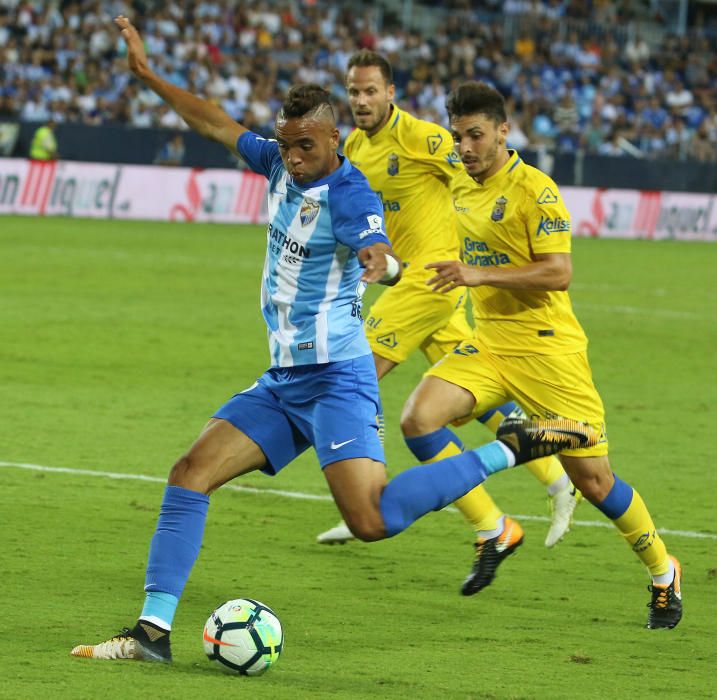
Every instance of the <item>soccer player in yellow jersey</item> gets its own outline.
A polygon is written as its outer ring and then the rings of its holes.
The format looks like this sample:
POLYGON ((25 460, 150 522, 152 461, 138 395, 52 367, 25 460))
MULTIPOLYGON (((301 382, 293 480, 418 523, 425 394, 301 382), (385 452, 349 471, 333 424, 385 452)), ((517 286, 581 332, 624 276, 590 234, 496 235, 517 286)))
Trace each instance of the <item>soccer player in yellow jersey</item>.
MULTIPOLYGON (((463 168, 454 152, 453 140, 447 129, 417 118, 395 106, 391 65, 383 56, 364 49, 351 56, 345 81, 350 105, 357 128, 347 138, 343 153, 362 171, 383 201, 386 229, 393 246, 405 264, 401 282, 383 293, 366 316, 366 330, 380 379, 419 348, 432 365, 474 333, 466 320, 465 288, 456 288, 445 294, 436 294, 425 284, 431 275, 424 267, 429 261, 458 258, 460 254, 449 182, 463 168)), ((524 536, 519 524, 504 515, 481 485, 456 504, 477 531, 478 557, 461 591, 471 595, 492 582, 498 564, 521 544, 524 536), (486 541, 496 544, 500 553, 496 555, 486 541)), ((548 487, 554 518, 546 539, 547 547, 556 544, 569 529, 578 495, 556 458, 550 457, 530 463, 529 469, 548 487)), ((428 462, 458 453, 464 448, 456 435, 443 426, 433 434, 407 439, 408 446, 419 460, 428 462)), ((485 412, 478 417, 493 431, 517 406, 512 402, 485 412)), ((330 544, 354 538, 344 522, 317 537, 319 543, 330 544)))
POLYGON ((572 418, 590 424, 601 439, 594 447, 560 452, 563 466, 582 494, 611 520, 650 572, 652 580, 647 628, 672 628, 681 620, 680 563, 668 553, 639 493, 612 472, 608 456, 603 404, 594 385, 587 357, 587 339, 573 311, 567 290, 571 280, 571 219, 555 183, 545 174, 523 162, 515 151, 507 149, 508 124, 502 95, 484 83, 470 82, 460 85, 448 98, 447 104, 454 140, 466 170, 451 181, 463 262, 449 259, 428 264, 434 275, 429 283, 432 289, 452 294, 455 288, 470 287, 476 334, 431 368, 407 402, 402 423, 412 439, 431 432, 448 423, 461 423, 513 398, 531 416, 572 418))

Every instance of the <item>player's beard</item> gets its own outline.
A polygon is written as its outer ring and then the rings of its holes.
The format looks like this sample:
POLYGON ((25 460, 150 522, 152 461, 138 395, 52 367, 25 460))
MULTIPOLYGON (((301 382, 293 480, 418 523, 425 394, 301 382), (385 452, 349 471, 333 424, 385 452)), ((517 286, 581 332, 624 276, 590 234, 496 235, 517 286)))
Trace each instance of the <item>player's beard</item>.
POLYGON ((470 176, 477 181, 484 179, 487 175, 488 171, 492 168, 496 161, 498 148, 500 144, 499 139, 496 135, 495 141, 487 153, 483 156, 478 158, 468 166, 466 168, 470 176))
MULTIPOLYGON (((388 103, 381 111, 379 111, 375 119, 372 123, 359 126, 357 123, 357 127, 371 135, 372 135, 378 131, 383 125, 387 121, 390 108, 392 104, 388 103)), ((361 117, 365 118, 369 115, 357 115, 361 117)), ((353 121, 357 122, 356 114, 353 121)))

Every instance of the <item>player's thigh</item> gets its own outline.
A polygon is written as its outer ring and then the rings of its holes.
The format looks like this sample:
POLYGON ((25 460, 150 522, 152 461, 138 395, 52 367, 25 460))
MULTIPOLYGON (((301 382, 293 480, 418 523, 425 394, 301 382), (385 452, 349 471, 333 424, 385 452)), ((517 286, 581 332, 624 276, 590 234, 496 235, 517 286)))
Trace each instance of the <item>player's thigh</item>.
POLYGON ((375 363, 377 378, 380 380, 396 367, 398 363, 392 360, 390 360, 378 354, 373 353, 374 365, 375 363))
POLYGON ((187 453, 176 462, 170 473, 167 483, 203 493, 210 493, 228 481, 242 474, 264 467, 266 463, 266 458, 260 447, 244 433, 225 420, 212 417, 187 453))
POLYGON ((267 474, 275 475, 295 458, 309 447, 308 435, 293 421, 281 399, 277 396, 270 371, 261 376, 258 381, 246 390, 237 394, 216 411, 214 418, 224 420, 257 445, 264 458, 263 463, 258 466, 267 474))
POLYGON ((354 458, 331 463, 324 468, 323 472, 337 506, 349 528, 356 537, 365 541, 372 541, 385 538, 385 531, 379 505, 381 494, 386 482, 385 465, 381 462, 367 458, 354 458))
POLYGON ((383 414, 372 356, 367 355, 352 360, 344 361, 322 370, 324 380, 316 387, 310 409, 300 404, 296 407, 287 407, 290 416, 307 436, 315 449, 322 469, 335 462, 363 458, 383 463, 385 459, 383 447, 383 414))
POLYGON ((376 354, 396 363, 402 363, 409 355, 420 347, 435 332, 446 325, 458 305, 462 304, 461 293, 458 289, 444 295, 432 291, 421 276, 414 275, 405 278, 395 286, 385 290, 371 308, 366 316, 365 329, 372 351, 376 354))
POLYGON ((428 370, 405 404, 401 421, 404 434, 409 437, 426 434, 449 423, 461 425, 490 410, 505 403, 509 398, 501 381, 501 377, 490 362, 485 360, 473 344, 468 341, 462 343, 428 370))
POLYGON ((420 349, 431 365, 433 365, 456 348, 460 343, 469 339, 473 336, 473 329, 468 322, 465 306, 464 299, 460 299, 458 306, 456 307, 444 326, 438 329, 423 342, 420 349))
POLYGON ((565 417, 588 423, 601 438, 594 447, 566 451, 560 454, 578 457, 605 457, 608 452, 608 443, 605 430, 605 419, 603 403, 594 385, 586 353, 576 353, 568 355, 513 357, 493 357, 511 394, 529 416, 544 418, 565 417))
POLYGON ((607 455, 590 457, 583 457, 564 455, 559 455, 565 470, 575 485, 589 501, 596 504, 602 502, 608 495, 614 483, 614 478, 607 455))

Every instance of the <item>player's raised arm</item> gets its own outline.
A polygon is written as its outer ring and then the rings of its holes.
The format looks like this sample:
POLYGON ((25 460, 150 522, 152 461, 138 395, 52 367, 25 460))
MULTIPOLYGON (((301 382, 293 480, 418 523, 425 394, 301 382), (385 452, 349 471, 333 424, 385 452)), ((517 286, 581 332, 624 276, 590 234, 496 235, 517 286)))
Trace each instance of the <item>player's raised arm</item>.
POLYGON ((127 45, 129 68, 134 75, 142 81, 176 111, 193 130, 205 137, 220 143, 236 153, 237 138, 248 129, 235 121, 219 107, 188 92, 159 77, 149 66, 141 37, 127 17, 121 15, 114 19, 127 45))

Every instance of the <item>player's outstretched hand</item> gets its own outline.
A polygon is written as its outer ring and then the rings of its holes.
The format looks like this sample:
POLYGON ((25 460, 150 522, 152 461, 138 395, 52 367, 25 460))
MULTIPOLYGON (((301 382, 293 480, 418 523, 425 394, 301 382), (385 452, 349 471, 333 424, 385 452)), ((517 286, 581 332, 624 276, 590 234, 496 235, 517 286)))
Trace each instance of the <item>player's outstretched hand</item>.
POLYGON ((480 271, 457 260, 441 261, 430 263, 425 266, 426 269, 432 269, 436 271, 435 276, 428 280, 427 284, 432 287, 433 291, 445 293, 461 286, 467 286, 471 287, 481 285, 481 280, 480 271))
POLYGON ((370 246, 361 250, 359 256, 360 261, 365 269, 361 280, 368 283, 374 283, 380 281, 386 272, 387 266, 386 254, 377 246, 370 246))
POLYGON ((382 243, 376 243, 359 250, 358 255, 360 263, 364 268, 364 272, 361 278, 363 282, 370 283, 374 283, 379 282, 391 285, 395 284, 400 278, 400 264, 391 253, 387 252, 391 249, 386 245, 382 243), (389 265, 393 268, 390 272, 389 265))
POLYGON ((149 71, 149 67, 146 54, 144 48, 143 42, 137 30, 131 23, 127 17, 120 15, 113 20, 119 28, 128 48, 128 62, 131 72, 138 77, 142 77, 149 71))

